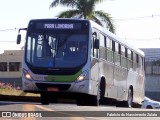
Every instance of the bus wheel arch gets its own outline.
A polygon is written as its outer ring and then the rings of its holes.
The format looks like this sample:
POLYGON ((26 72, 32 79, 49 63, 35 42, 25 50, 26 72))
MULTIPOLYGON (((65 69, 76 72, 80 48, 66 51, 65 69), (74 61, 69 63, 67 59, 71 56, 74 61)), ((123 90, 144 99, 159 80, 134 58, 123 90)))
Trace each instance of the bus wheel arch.
POLYGON ((154 108, 150 105, 146 106, 147 109, 152 109, 154 108))

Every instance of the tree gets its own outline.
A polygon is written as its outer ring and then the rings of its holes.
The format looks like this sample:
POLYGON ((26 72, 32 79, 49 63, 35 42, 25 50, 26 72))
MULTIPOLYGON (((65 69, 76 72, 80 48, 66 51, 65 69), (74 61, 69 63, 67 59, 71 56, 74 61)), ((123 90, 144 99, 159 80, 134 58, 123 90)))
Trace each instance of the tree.
POLYGON ((95 8, 96 4, 101 2, 105 0, 53 0, 53 1, 50 6, 50 8, 57 7, 59 5, 61 5, 65 7, 69 7, 72 8, 72 9, 61 12, 57 17, 62 18, 71 18, 77 16, 80 18, 82 18, 92 20, 99 24, 100 25, 105 27, 109 29, 109 31, 113 32, 114 34, 115 32, 115 27, 113 23, 113 21, 110 15, 111 14, 106 13, 102 11, 96 11, 95 8), (105 22, 105 26, 104 24, 105 22))

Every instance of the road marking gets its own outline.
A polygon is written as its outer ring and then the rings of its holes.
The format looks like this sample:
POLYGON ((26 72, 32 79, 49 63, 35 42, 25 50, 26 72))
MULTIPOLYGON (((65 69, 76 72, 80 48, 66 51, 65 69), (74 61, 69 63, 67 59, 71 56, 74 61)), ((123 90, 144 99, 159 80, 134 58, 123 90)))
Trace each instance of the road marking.
POLYGON ((38 105, 33 105, 36 107, 43 110, 50 111, 56 111, 52 109, 51 109, 38 105))
POLYGON ((85 117, 87 118, 97 120, 107 120, 105 117, 104 119, 100 118, 90 117, 85 117))
POLYGON ((36 107, 43 110, 49 111, 53 111, 58 113, 72 116, 73 117, 69 117, 70 120, 85 120, 85 118, 87 118, 95 120, 108 120, 106 118, 102 118, 88 117, 76 117, 76 115, 67 113, 66 114, 64 110, 64 112, 59 112, 49 108, 44 107, 40 105, 33 105, 36 107))
POLYGON ((43 110, 50 111, 54 111, 54 112, 66 115, 69 115, 75 117, 77 115, 66 113, 64 112, 66 111, 62 112, 56 111, 52 109, 47 108, 39 105, 34 105, 34 106, 43 110))
POLYGON ((72 120, 87 120, 85 118, 79 117, 72 117, 68 119, 72 120))
POLYGON ((35 107, 33 105, 29 104, 24 104, 22 107, 22 111, 35 111, 35 107))
POLYGON ((67 113, 66 114, 64 110, 64 112, 59 112, 52 109, 47 108, 39 105, 34 105, 34 106, 43 110, 50 111, 55 111, 53 112, 59 113, 65 115, 72 116, 68 118, 71 120, 85 120, 84 117, 76 117, 76 115, 67 113))
MULTIPOLYGON (((22 111, 35 111, 35 107, 33 105, 29 104, 24 104, 22 107, 22 111)), ((23 120, 36 120, 36 118, 32 117, 26 117, 28 118, 23 118, 23 120)))

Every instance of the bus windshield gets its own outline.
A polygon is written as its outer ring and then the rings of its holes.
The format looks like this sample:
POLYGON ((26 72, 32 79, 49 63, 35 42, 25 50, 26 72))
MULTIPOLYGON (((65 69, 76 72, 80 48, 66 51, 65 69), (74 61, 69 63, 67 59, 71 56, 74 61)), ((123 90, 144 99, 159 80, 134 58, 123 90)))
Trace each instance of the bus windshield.
POLYGON ((87 58, 87 53, 88 39, 88 35, 85 33, 67 33, 63 32, 57 33, 59 32, 53 33, 34 33, 34 32, 28 34, 26 44, 26 48, 25 61, 29 64, 34 67, 38 67, 55 68, 70 68, 77 67, 82 65, 86 62, 87 58))

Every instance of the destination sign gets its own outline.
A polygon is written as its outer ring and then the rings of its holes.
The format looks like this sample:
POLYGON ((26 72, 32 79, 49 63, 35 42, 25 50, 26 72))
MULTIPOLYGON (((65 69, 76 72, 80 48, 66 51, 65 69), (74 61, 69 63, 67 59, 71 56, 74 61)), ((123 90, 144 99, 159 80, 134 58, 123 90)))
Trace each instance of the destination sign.
POLYGON ((81 29, 82 24, 80 23, 36 23, 36 28, 39 29, 48 29, 63 30, 76 30, 81 29))
POLYGON ((49 29, 55 29, 53 28, 58 29, 74 29, 74 24, 44 24, 44 28, 49 29))

